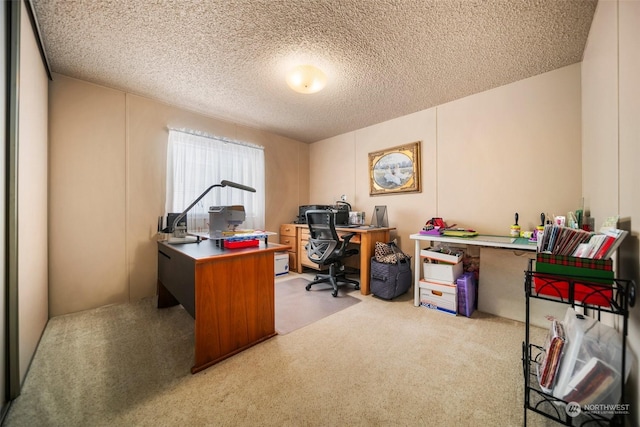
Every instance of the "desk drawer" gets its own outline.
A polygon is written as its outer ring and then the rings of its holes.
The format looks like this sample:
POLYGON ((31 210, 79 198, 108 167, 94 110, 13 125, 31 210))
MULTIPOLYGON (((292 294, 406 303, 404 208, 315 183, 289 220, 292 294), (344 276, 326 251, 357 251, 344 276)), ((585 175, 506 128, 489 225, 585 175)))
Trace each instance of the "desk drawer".
POLYGON ((292 224, 282 224, 280 227, 280 236, 289 236, 295 238, 296 234, 296 227, 292 224))
POLYGON ((286 236, 281 235, 279 241, 280 244, 288 245, 292 247, 291 251, 296 251, 297 242, 295 236, 286 236))

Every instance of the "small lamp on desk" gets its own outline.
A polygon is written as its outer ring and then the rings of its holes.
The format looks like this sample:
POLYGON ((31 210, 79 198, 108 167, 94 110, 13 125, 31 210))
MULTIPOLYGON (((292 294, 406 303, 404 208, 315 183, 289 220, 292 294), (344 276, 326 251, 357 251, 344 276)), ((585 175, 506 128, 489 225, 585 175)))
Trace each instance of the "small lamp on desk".
POLYGON ((163 231, 173 234, 168 243, 191 243, 200 241, 200 237, 190 238, 186 235, 186 225, 182 226, 178 226, 179 222, 184 218, 188 211, 192 209, 208 192, 217 187, 225 187, 227 186, 251 192, 257 192, 254 188, 226 180, 222 180, 220 184, 215 184, 209 187, 192 202, 181 214, 176 217, 170 227, 168 227, 163 231))

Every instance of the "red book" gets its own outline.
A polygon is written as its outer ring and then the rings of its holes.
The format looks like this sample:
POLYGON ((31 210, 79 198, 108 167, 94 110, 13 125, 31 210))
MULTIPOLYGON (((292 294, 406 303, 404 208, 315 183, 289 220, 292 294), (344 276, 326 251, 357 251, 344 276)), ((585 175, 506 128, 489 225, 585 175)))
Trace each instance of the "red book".
POLYGON ((628 231, 624 230, 617 230, 621 232, 614 238, 616 239, 605 254, 604 254, 603 258, 606 259, 610 258, 620 245, 628 233, 628 231))
POLYGON ((545 352, 542 361, 538 367, 538 379, 542 390, 547 393, 551 393, 555 383, 558 371, 563 354, 565 342, 566 341, 564 327, 561 322, 554 320, 548 335, 545 348, 545 352))
POLYGON ((615 242, 616 238, 610 236, 606 236, 604 241, 593 258, 596 259, 602 259, 609 249, 613 244, 615 242))

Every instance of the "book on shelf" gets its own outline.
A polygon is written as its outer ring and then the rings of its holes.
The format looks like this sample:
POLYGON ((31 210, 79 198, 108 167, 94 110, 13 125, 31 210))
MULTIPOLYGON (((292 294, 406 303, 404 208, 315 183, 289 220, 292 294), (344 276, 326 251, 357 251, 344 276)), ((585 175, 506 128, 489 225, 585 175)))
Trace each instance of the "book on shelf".
POLYGON ((585 364, 571 380, 568 384, 564 392, 563 399, 569 402, 576 402, 582 405, 586 405, 597 402, 601 402, 612 390, 617 383, 617 378, 621 375, 607 364, 594 356, 585 364))
POLYGON ((605 255, 616 240, 616 238, 609 236, 604 236, 604 237, 601 244, 593 256, 594 259, 603 259, 604 255, 605 255))
POLYGON ((593 233, 584 230, 567 227, 558 226, 558 225, 547 224, 544 229, 542 239, 538 248, 539 252, 546 252, 559 255, 572 255, 581 243, 587 243, 593 233))
POLYGON ((546 342, 545 349, 541 363, 537 365, 539 385, 544 392, 550 393, 554 387, 556 378, 562 357, 566 340, 564 328, 563 324, 557 320, 553 320, 546 342))
POLYGON ((615 237, 615 241, 613 243, 606 252, 603 257, 603 259, 608 259, 613 255, 629 232, 626 230, 621 230, 617 229, 612 231, 609 235, 615 237))
POLYGON ((608 259, 613 255, 628 233, 628 231, 609 227, 601 229, 601 233, 595 233, 583 230, 551 224, 547 224, 544 229, 542 238, 538 243, 538 252, 550 253, 556 255, 571 256, 583 258, 598 259, 608 259))

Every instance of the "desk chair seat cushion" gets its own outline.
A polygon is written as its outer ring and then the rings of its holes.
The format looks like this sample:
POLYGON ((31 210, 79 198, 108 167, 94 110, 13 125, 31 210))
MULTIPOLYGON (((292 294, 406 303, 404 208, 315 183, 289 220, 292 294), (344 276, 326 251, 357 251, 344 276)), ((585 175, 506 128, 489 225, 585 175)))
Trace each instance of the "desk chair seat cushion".
POLYGON ((350 233, 344 234, 341 239, 337 233, 335 227, 335 212, 331 210, 310 210, 305 213, 310 234, 308 242, 306 246, 308 258, 320 267, 329 266, 329 274, 317 274, 314 281, 310 283, 306 286, 306 290, 310 290, 311 286, 315 284, 325 282, 331 284, 333 289, 332 295, 336 298, 338 291, 338 282, 354 284, 355 289, 359 289, 359 282, 346 278, 346 272, 343 264, 343 260, 348 257, 359 253, 358 249, 348 248, 349 241, 356 233, 350 233))

